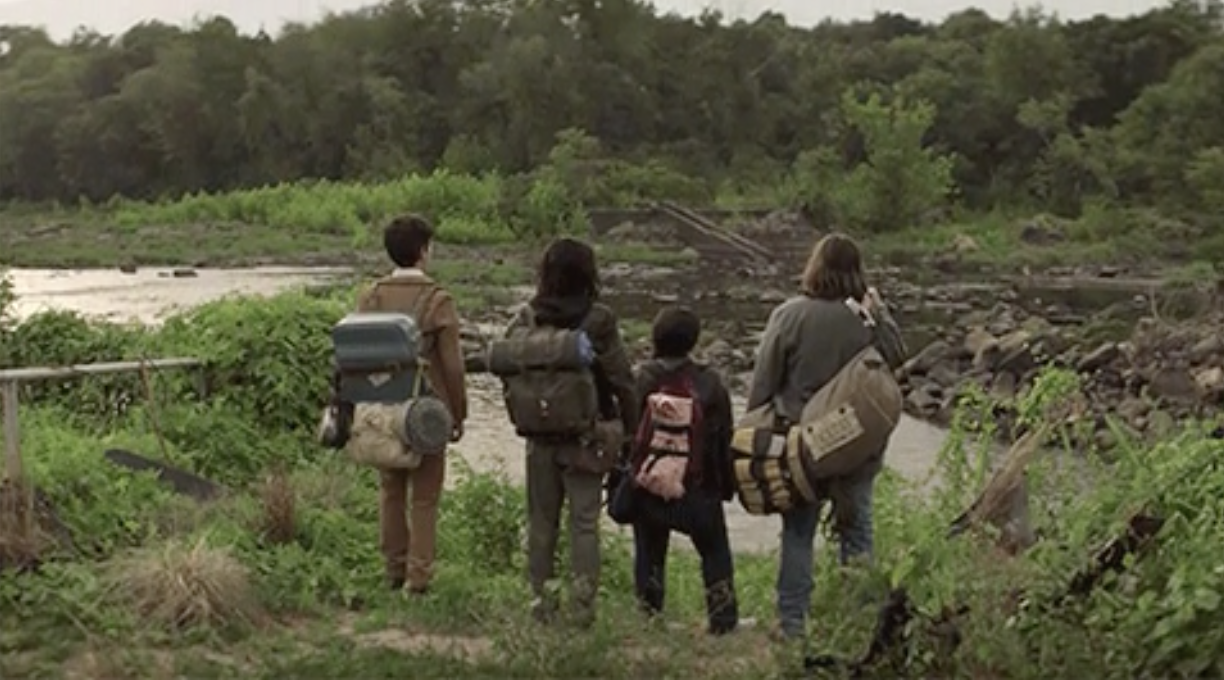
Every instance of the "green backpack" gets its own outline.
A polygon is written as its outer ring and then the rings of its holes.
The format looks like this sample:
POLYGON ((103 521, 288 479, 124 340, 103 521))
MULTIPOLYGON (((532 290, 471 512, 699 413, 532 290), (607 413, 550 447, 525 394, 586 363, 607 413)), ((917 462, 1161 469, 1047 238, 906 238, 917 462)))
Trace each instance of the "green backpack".
POLYGON ((595 358, 589 338, 583 330, 536 325, 533 313, 529 309, 524 312, 525 323, 515 328, 504 338, 491 343, 488 354, 488 370, 503 381, 505 404, 517 434, 528 439, 558 439, 581 438, 593 434, 599 414, 598 394, 593 369, 595 358))

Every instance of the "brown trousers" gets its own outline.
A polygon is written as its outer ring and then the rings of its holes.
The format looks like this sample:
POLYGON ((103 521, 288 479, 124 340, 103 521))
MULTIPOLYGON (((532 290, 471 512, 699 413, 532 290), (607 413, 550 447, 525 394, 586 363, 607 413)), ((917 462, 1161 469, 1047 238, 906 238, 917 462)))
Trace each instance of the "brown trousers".
POLYGON ((445 476, 446 459, 444 455, 423 456, 421 465, 416 470, 381 470, 381 500, 380 504, 381 546, 388 580, 404 579, 409 588, 425 589, 432 579, 436 553, 438 509, 445 476))

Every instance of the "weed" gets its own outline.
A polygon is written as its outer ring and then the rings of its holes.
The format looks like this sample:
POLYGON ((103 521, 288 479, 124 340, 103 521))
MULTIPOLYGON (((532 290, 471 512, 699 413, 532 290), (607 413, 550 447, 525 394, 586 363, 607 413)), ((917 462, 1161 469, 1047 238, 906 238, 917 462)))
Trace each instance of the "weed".
POLYGON ((44 495, 28 485, 8 479, 0 480, 0 571, 7 569, 25 570, 37 567, 51 550, 56 547, 56 532, 62 537, 62 528, 44 495))
POLYGON ((276 545, 285 544, 294 540, 297 534, 296 509, 296 492, 283 466, 279 466, 265 477, 259 491, 263 513, 263 521, 260 529, 261 537, 267 544, 276 545))
POLYGON ((203 537, 192 543, 174 539, 160 546, 139 549, 118 557, 108 566, 106 582, 109 594, 128 607, 142 620, 166 627, 173 631, 198 626, 225 628, 256 623, 262 616, 252 589, 246 567, 234 557, 228 549, 210 546, 203 537))

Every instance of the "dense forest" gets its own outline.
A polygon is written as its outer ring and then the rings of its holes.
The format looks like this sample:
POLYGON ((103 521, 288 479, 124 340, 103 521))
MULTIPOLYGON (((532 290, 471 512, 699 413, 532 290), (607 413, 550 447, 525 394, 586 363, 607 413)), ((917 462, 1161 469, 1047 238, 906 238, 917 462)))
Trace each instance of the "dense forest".
POLYGON ((767 187, 802 170, 812 183, 868 164, 874 169, 877 195, 943 172, 947 180, 908 191, 951 195, 971 210, 1023 205, 1075 216, 1088 201, 1114 202, 1198 215, 1224 211, 1224 14, 1218 1, 1181 0, 1139 16, 1066 22, 1029 10, 1001 22, 970 8, 933 25, 888 13, 865 22, 797 28, 774 13, 730 24, 713 12, 693 19, 661 14, 640 0, 395 0, 363 11, 287 28, 278 36, 242 34, 224 17, 204 21, 189 30, 148 22, 116 37, 83 32, 60 44, 35 27, 0 26, 0 201, 101 202, 113 196, 151 199, 308 179, 371 180, 442 168, 463 172, 525 173, 555 157, 559 139, 570 149, 585 145, 604 162, 650 167, 712 187, 767 187))

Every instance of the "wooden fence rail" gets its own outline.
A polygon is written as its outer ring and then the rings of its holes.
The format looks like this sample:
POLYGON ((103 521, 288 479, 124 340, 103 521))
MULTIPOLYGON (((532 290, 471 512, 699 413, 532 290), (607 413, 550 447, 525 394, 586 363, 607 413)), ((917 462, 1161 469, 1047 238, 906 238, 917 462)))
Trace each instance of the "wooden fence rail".
POLYGON ((19 403, 19 386, 26 382, 52 380, 120 373, 138 372, 145 373, 151 370, 162 370, 201 367, 203 362, 194 358, 168 358, 133 361, 107 362, 57 367, 29 367, 0 370, 0 397, 2 397, 3 425, 5 448, 5 477, 13 483, 21 481, 23 470, 18 413, 19 403))

